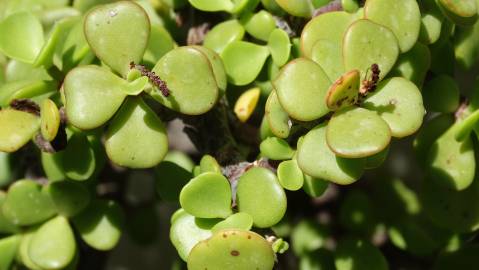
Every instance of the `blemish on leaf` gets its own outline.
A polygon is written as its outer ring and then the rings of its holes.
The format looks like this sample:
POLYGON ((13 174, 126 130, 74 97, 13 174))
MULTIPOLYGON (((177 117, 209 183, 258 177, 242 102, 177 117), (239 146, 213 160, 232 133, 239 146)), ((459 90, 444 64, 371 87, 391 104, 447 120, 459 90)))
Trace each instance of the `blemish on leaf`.
POLYGON ((240 254, 240 252, 236 250, 232 250, 231 253, 232 256, 239 256, 240 254))

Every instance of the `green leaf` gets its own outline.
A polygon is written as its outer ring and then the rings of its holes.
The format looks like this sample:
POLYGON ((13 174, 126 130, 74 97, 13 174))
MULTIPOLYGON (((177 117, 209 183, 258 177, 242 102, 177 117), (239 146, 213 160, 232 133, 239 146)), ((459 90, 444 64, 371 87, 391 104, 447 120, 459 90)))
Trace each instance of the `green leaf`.
POLYGON ((423 83, 429 70, 431 66, 431 54, 429 48, 418 41, 408 52, 400 55, 394 67, 390 72, 390 76, 395 77, 402 77, 407 79, 415 83, 418 88, 422 88, 423 83))
POLYGON ((11 109, 4 109, 0 111, 0 126, 2 127, 0 131, 0 151, 5 152, 15 152, 31 140, 40 127, 40 121, 39 117, 30 113, 15 110, 11 109))
POLYGON ((199 10, 211 12, 218 11, 232 11, 234 7, 234 3, 230 0, 188 0, 192 6, 199 10))
POLYGON ((210 172, 205 172, 194 178, 186 185, 183 188, 180 194, 180 204, 185 211, 194 216, 200 218, 225 218, 232 214, 231 205, 232 192, 228 181, 222 174, 210 172))
MULTIPOLYGON (((287 112, 283 108, 280 103, 277 96, 276 91, 272 91, 269 96, 266 102, 265 109, 265 117, 266 121, 264 121, 271 131, 276 137, 284 139, 288 137, 290 133, 292 123, 287 112)), ((266 138, 262 138, 263 140, 266 138)))
POLYGON ((156 73, 160 78, 166 82, 167 86, 170 91, 170 95, 166 97, 156 88, 149 93, 156 100, 165 106, 171 109, 187 115, 199 115, 207 112, 215 105, 219 95, 219 86, 215 74, 216 66, 209 61, 208 56, 199 49, 194 47, 179 47, 169 52, 161 58, 152 71, 156 73))
POLYGON ((327 91, 331 83, 321 67, 314 62, 305 58, 299 58, 290 62, 283 67, 276 79, 272 82, 277 95, 282 106, 292 118, 303 121, 309 121, 317 119, 323 116, 329 112, 325 102, 327 91))
POLYGON ((241 213, 236 213, 230 216, 224 220, 219 222, 214 226, 212 227, 211 232, 216 233, 222 230, 228 229, 232 229, 249 230, 252 228, 253 224, 253 217, 250 215, 246 213, 240 212, 241 213))
POLYGON ((302 143, 298 145, 298 154, 297 158, 298 164, 304 173, 313 177, 343 185, 347 185, 356 181, 360 178, 364 171, 365 162, 364 159, 348 159, 337 156, 335 154, 328 146, 326 140, 326 131, 327 123, 322 123, 314 128, 306 134, 302 143))
POLYGON ((303 173, 304 180, 303 189, 308 195, 315 198, 318 197, 322 196, 327 189, 329 185, 329 182, 327 181, 315 178, 312 177, 303 173))
POLYGON ((312 16, 314 8, 312 4, 311 0, 297 0, 293 1, 289 0, 276 0, 276 3, 284 10, 290 14, 295 16, 309 18, 312 16))
POLYGON ((478 9, 476 0, 436 0, 438 6, 445 16, 454 23, 460 25, 470 25, 474 24, 477 20, 478 14, 478 9))
POLYGON ((21 237, 20 235, 15 235, 11 236, 0 239, 0 254, 2 254, 0 257, 0 269, 10 269, 10 267, 15 258, 19 245, 20 245, 21 237))
POLYGON ((288 160, 280 163, 278 167, 277 172, 278 179, 280 183, 285 189, 293 191, 299 190, 303 185, 304 179, 303 174, 301 170, 298 165, 296 160, 288 160))
POLYGON ((475 174, 475 166, 476 166, 473 143, 470 137, 466 137, 464 141, 456 141, 455 136, 458 125, 457 123, 451 127, 442 135, 438 138, 436 142, 432 145, 427 158, 428 174, 435 178, 436 183, 440 183, 449 188, 456 190, 464 190, 473 182, 475 174))
POLYGON ((68 142, 67 146, 62 155, 62 167, 65 174, 68 178, 79 181, 83 181, 89 179, 93 174, 97 165, 94 151, 87 138, 87 137, 82 134, 77 133, 71 136, 68 142))
POLYGON ((169 236, 172 243, 178 252, 179 256, 185 261, 186 261, 190 252, 194 246, 201 241, 208 239, 212 235, 211 228, 219 221, 216 219, 200 219, 196 218, 188 213, 182 209, 179 209, 172 215, 171 222, 170 232, 169 236))
POLYGON ((260 151, 262 155, 270 159, 275 160, 282 160, 291 159, 295 152, 289 145, 288 142, 280 138, 274 137, 269 137, 261 142, 260 147, 260 151))
POLYGON ((268 47, 270 51, 273 60, 276 66, 280 67, 287 63, 290 57, 291 51, 291 46, 290 40, 288 34, 284 30, 280 29, 274 29, 269 36, 268 43, 268 47))
POLYGON ((365 12, 365 18, 388 28, 393 31, 398 41, 401 52, 407 52, 413 47, 417 40, 419 35, 421 23, 421 15, 419 6, 416 0, 404 0, 400 1, 394 0, 368 0, 364 8, 365 12))
MULTIPOLYGON (((305 57, 311 58, 313 46, 321 40, 329 42, 335 47, 334 53, 333 53, 336 64, 334 64, 339 66, 338 71, 340 73, 331 77, 337 78, 340 74, 344 72, 344 68, 341 60, 342 58, 342 41, 344 33, 350 24, 356 19, 355 16, 343 11, 338 12, 328 12, 315 17, 308 22, 301 33, 301 51, 305 57)), ((325 70, 329 70, 329 67, 324 66, 325 70)))
POLYGON ((180 192, 184 185, 186 185, 192 177, 192 172, 194 164, 192 160, 187 155, 182 152, 174 151, 169 151, 162 162, 155 168, 156 182, 156 190, 162 199, 168 201, 178 201, 180 192))
POLYGON ((118 165, 133 168, 147 168, 155 166, 161 162, 168 150, 168 140, 165 127, 161 120, 140 97, 130 97, 123 105, 112 121, 108 129, 106 137, 105 146, 106 152, 109 158, 118 165))
POLYGON ((91 203, 87 208, 73 219, 73 223, 80 234, 81 238, 91 247, 98 250, 105 251, 113 249, 119 241, 122 231, 124 220, 124 216, 121 208, 114 201, 96 200, 91 203))
POLYGON ((76 127, 83 129, 92 129, 100 126, 107 122, 116 112, 125 99, 126 95, 120 88, 126 87, 127 82, 116 76, 107 70, 96 66, 91 65, 78 67, 69 72, 65 78, 63 87, 65 95, 66 102, 65 106, 69 122, 76 127))
POLYGON ((345 69, 347 70, 358 69, 361 73, 361 78, 364 78, 366 73, 370 68, 372 64, 378 64, 380 71, 380 78, 385 78, 395 63, 399 54, 399 49, 397 39, 391 30, 381 25, 365 19, 361 19, 350 25, 345 34, 343 42, 343 53, 345 69))
POLYGON ((5 200, 2 205, 2 209, 4 217, 13 224, 22 226, 31 225, 44 221, 55 214, 55 210, 51 200, 48 195, 39 184, 31 180, 20 180, 10 186, 5 200), (35 212, 31 210, 35 208, 35 212))
POLYGON ((242 19, 245 29, 251 36, 257 39, 264 41, 268 41, 269 37, 272 32, 276 27, 276 22, 272 15, 268 11, 262 10, 257 13, 243 16, 242 19))
POLYGON ((143 8, 133 2, 127 1, 120 1, 120 2, 98 6, 90 11, 85 17, 84 30, 86 39, 97 57, 122 76, 125 77, 129 70, 129 62, 139 63, 143 56, 147 47, 150 31, 150 25, 148 17, 143 8))
POLYGON ((28 12, 20 12, 12 14, 4 19, 0 23, 0 33, 3 33, 0 37, 0 51, 10 58, 33 64, 44 43, 43 29, 39 20, 32 14, 28 12))
POLYGON ((424 105, 427 111, 432 111, 436 112, 449 113, 455 112, 459 105, 460 94, 459 87, 455 80, 451 77, 447 75, 442 74, 435 77, 428 81, 424 86, 422 90, 422 94, 424 101, 424 105))
POLYGON ((239 212, 249 213, 253 218, 254 224, 256 227, 263 228, 271 227, 280 221, 283 217, 286 211, 287 201, 285 193, 274 173, 268 169, 260 167, 254 167, 245 172, 239 179, 238 182, 236 198, 239 212))
POLYGON ((62 269, 69 265, 74 259, 76 251, 76 244, 74 235, 68 221, 65 217, 58 216, 41 225, 32 237, 28 249, 28 254, 33 263, 42 268, 49 269, 62 269))
POLYGON ((370 94, 364 102, 363 107, 370 110, 376 111, 388 124, 391 130, 391 136, 400 138, 411 135, 417 131, 422 124, 425 113, 421 93, 415 84, 403 78, 395 77, 386 80, 378 84, 377 88, 374 93, 370 94))
POLYGON ((245 31, 244 27, 236 20, 229 20, 220 23, 214 26, 206 35, 203 44, 205 47, 210 49, 214 51, 219 54, 221 54, 225 47, 230 43, 234 41, 239 41, 243 39, 245 31))
POLYGON ((375 112, 358 107, 350 107, 336 112, 331 119, 327 127, 326 135, 327 143, 331 150, 339 156, 349 158, 359 158, 371 156, 380 152, 389 145, 391 138, 391 133, 388 124, 375 112))
POLYGON ((225 47, 221 54, 225 67, 226 73, 228 77, 228 81, 235 85, 239 85, 240 86, 249 84, 258 76, 266 60, 269 55, 269 51, 267 47, 244 41, 233 41, 225 47))
POLYGON ((215 234, 207 240, 199 243, 192 250, 188 258, 188 269, 193 270, 216 269, 231 270, 244 269, 270 270, 274 267, 275 256, 270 244, 261 236, 253 232, 237 230, 224 230, 215 234))

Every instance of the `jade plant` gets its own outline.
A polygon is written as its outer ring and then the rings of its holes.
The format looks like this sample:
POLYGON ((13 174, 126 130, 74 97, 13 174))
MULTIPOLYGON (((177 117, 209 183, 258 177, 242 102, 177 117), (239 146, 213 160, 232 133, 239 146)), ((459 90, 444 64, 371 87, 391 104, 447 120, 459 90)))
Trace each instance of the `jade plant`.
POLYGON ((124 267, 128 269, 257 270, 288 269, 312 270, 459 269, 478 269, 479 181, 475 175, 479 128, 479 79, 476 72, 479 59, 479 0, 148 0, 126 1, 104 0, 5 0, 0 2, 0 270, 106 269, 124 267), (144 262, 137 256, 124 255, 125 247, 149 258, 144 262), (156 245, 155 254, 143 250, 156 245))

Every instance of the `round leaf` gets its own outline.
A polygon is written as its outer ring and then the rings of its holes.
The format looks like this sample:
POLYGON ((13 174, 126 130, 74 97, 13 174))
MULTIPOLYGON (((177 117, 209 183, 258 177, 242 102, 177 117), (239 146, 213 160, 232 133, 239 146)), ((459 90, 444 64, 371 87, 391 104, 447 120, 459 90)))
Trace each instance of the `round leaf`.
MULTIPOLYGON (((341 55, 342 41, 344 33, 350 24, 355 20, 355 16, 343 11, 337 12, 328 12, 315 17, 308 22, 301 33, 301 50, 304 56, 310 58, 312 55, 312 51, 314 44, 320 40, 328 41, 332 43, 336 48, 334 55, 338 56, 337 60, 341 59, 341 55)), ((344 72, 344 68, 340 68, 340 73, 344 72)), ((337 61, 342 66, 342 61, 337 61)), ((333 78, 337 78, 340 74, 339 74, 333 78)))
POLYGON ((133 168, 148 168, 159 164, 166 154, 168 150, 168 140, 164 124, 159 118, 144 102, 140 97, 131 97, 123 105, 112 121, 108 129, 105 144, 106 153, 110 159, 118 165, 133 168))
POLYGON ((68 220, 64 217, 59 216, 43 224, 33 235, 29 245, 28 252, 29 256, 33 263, 44 269, 58 269, 65 268, 74 259, 76 251, 76 244, 74 234, 68 222, 68 220))
POLYGON ((254 224, 256 227, 263 228, 271 227, 280 221, 284 215, 286 211, 287 202, 285 193, 278 180, 275 174, 266 168, 258 167, 254 167, 245 172, 238 180, 237 193, 237 203, 239 212, 249 213, 253 218, 254 224))
POLYGON ((447 187, 457 190, 463 190, 469 186, 474 180, 476 165, 473 144, 471 138, 467 137, 464 141, 456 141, 455 136, 458 126, 457 123, 447 130, 444 134, 440 136, 430 149, 427 161, 429 174, 435 179, 436 183, 440 183, 447 187))
POLYGON ((331 119, 327 127, 326 135, 328 146, 339 156, 349 158, 358 158, 370 156, 380 152, 388 146, 391 139, 391 134, 388 125, 376 112, 357 107, 351 107, 336 112, 331 119))
POLYGON ((95 170, 96 166, 96 159, 94 151, 88 140, 85 135, 79 134, 75 134, 68 140, 68 144, 62 155, 62 159, 61 161, 63 165, 63 170, 66 176, 71 179, 79 181, 83 181, 89 179, 93 174, 95 170))
POLYGON ((291 50, 291 45, 290 40, 288 34, 284 30, 280 29, 275 29, 270 33, 268 41, 268 47, 272 56, 272 58, 275 64, 280 67, 284 65, 288 60, 290 56, 291 50))
POLYGON ((170 96, 166 97, 156 88, 150 94, 160 103, 169 108, 184 114, 193 115, 200 115, 210 110, 215 104, 219 95, 219 87, 215 75, 215 66, 209 61, 207 56, 198 49, 194 47, 180 47, 169 52, 160 59, 153 69, 153 70, 161 79, 165 81, 170 92, 170 96))
POLYGON ((206 172, 192 179, 188 184, 184 186, 180 194, 180 203, 183 209, 190 214, 196 217, 203 218, 225 218, 232 214, 231 205, 231 201, 232 195, 230 186, 228 180, 222 175, 218 173, 206 172))
POLYGON ((298 164, 304 173, 316 178, 322 179, 343 185, 351 184, 360 178, 364 170, 365 163, 363 159, 347 159, 336 156, 334 152, 331 151, 326 141, 326 128, 327 124, 324 123, 317 126, 306 134, 302 143, 298 145, 298 154, 297 158, 298 164))
POLYGON ((271 33, 276 27, 276 22, 272 15, 268 12, 264 10, 257 12, 259 13, 244 16, 243 19, 245 29, 250 35, 259 40, 268 41, 271 33))
POLYGON ((204 39, 203 45, 221 55, 221 53, 228 44, 234 41, 238 41, 242 40, 244 35, 245 31, 244 27, 236 20, 228 20, 230 21, 225 21, 218 24, 209 31, 206 35, 204 39))
POLYGON ((39 184, 31 180, 20 180, 10 186, 5 200, 2 205, 3 216, 13 224, 22 226, 35 224, 43 221, 53 216, 55 212, 52 202, 47 193, 43 190, 39 184), (35 208, 35 212, 31 210, 35 208))
POLYGON ((246 85, 252 82, 259 74, 269 54, 268 48, 263 46, 257 45, 253 43, 242 41, 233 41, 226 46, 221 54, 225 67, 229 82, 235 85, 246 85))
POLYGON ((129 62, 139 63, 147 47, 150 31, 150 23, 147 15, 143 8, 133 2, 127 1, 121 1, 116 3, 101 5, 91 10, 85 17, 84 30, 86 39, 97 57, 118 73, 125 77, 129 70, 129 62))
POLYGON ((293 149, 289 146, 288 142, 282 139, 275 137, 269 137, 265 139, 265 140, 261 142, 260 147, 261 154, 266 157, 273 160, 280 160, 291 159, 295 153, 293 149))
POLYGON ((3 33, 0 37, 0 51, 10 58, 29 63, 33 63, 38 54, 42 48, 44 42, 43 29, 39 20, 33 14, 26 12, 18 12, 20 13, 15 13, 7 17, 2 21, 0 23, 0 33, 3 33))
POLYGON ((345 69, 348 70, 356 69, 360 70, 362 79, 372 64, 378 64, 380 71, 380 77, 384 78, 394 65, 398 57, 399 51, 397 40, 392 31, 385 27, 368 20, 363 19, 355 22, 348 28, 344 36, 343 45, 343 53, 345 69))
POLYGON ((304 179, 303 174, 301 170, 298 165, 296 160, 288 160, 280 163, 277 170, 278 179, 280 183, 285 189, 295 191, 300 189, 303 185, 304 179))
POLYGON ((188 258, 188 269, 193 270, 216 269, 231 270, 244 269, 270 270, 274 267, 275 256, 270 244, 263 238, 259 235, 253 232, 237 230, 224 230, 215 234, 210 238, 205 241, 201 242, 193 248, 188 258))
POLYGON ((455 112, 459 105, 460 93, 459 87, 455 80, 451 77, 447 75, 442 74, 435 77, 427 82, 424 86, 422 90, 422 94, 424 101, 424 105, 427 111, 441 112, 446 113, 450 113, 455 112))
POLYGON ((290 62, 284 66, 277 77, 273 82, 274 88, 282 106, 292 118, 303 121, 309 121, 314 120, 323 116, 329 112, 325 100, 328 89, 331 83, 321 67, 314 62, 305 58, 299 58, 290 62))
POLYGON ((391 136, 400 138, 411 135, 418 130, 422 123, 425 112, 420 91, 413 83, 403 78, 395 77, 384 81, 379 84, 375 92, 368 96, 363 105, 364 108, 375 111, 387 122, 391 130, 391 136))
POLYGON ((2 127, 0 130, 0 152, 15 152, 23 146, 32 139, 34 135, 40 127, 40 119, 35 115, 28 113, 20 111, 9 109, 0 110, 0 126, 2 127))
POLYGON ((95 249, 103 251, 110 250, 115 247, 119 240, 121 235, 124 218, 122 210, 114 201, 97 200, 93 202, 82 212, 73 219, 73 223, 80 234, 82 239, 90 246, 95 249))
POLYGON ((113 116, 123 102, 126 96, 126 94, 118 88, 126 87, 127 82, 116 76, 107 70, 94 66, 82 66, 76 68, 69 72, 65 78, 63 87, 65 95, 66 102, 65 106, 69 122, 76 127, 83 129, 92 129, 101 126, 113 116))
POLYGON ((179 256, 185 261, 187 260, 189 254, 193 247, 199 243, 200 241, 208 239, 212 235, 211 228, 217 223, 217 219, 200 219, 196 218, 188 213, 182 209, 178 209, 173 215, 171 219, 172 224, 170 230, 169 236, 172 243, 178 252, 179 256))
POLYGON ((388 27, 396 35, 401 52, 407 52, 413 47, 417 40, 419 35, 421 23, 421 15, 419 6, 416 0, 404 0, 400 1, 394 0, 368 0, 364 8, 365 16, 368 19, 381 25, 388 27))

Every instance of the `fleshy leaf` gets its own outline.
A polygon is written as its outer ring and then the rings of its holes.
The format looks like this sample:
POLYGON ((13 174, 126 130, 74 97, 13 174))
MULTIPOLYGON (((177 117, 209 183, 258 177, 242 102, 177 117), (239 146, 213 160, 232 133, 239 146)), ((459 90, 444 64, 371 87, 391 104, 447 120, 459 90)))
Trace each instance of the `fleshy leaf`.
POLYGON ((80 129, 92 129, 101 126, 111 118, 116 112, 127 95, 119 88, 126 87, 127 82, 116 76, 107 70, 96 66, 82 66, 74 69, 66 75, 64 82, 64 90, 66 102, 65 106, 69 122, 80 129))
POLYGON ((391 139, 391 133, 388 125, 376 112, 357 107, 350 107, 336 112, 331 119, 327 127, 326 135, 327 143, 331 150, 339 156, 349 158, 359 158, 371 156, 378 153, 387 147, 391 139))
POLYGON ((43 29, 40 21, 32 14, 28 12, 18 12, 20 13, 15 13, 9 16, 0 22, 0 33, 3 33, 0 37, 0 50, 8 57, 32 64, 42 48, 44 42, 43 29))
POLYGON ((254 224, 256 227, 263 228, 271 227, 280 221, 286 212, 287 201, 285 192, 279 183, 275 174, 268 169, 259 167, 254 167, 245 172, 238 180, 237 193, 237 203, 239 212, 244 212, 250 214, 253 218, 254 224))
POLYGON ((183 209, 198 218, 225 218, 232 214, 231 205, 231 196, 232 198, 231 189, 228 180, 222 175, 218 173, 206 172, 192 179, 188 184, 184 186, 180 194, 180 203, 183 209))
POLYGON ((205 241, 201 242, 194 247, 188 257, 188 269, 193 270, 216 269, 230 270, 243 269, 270 270, 273 269, 275 257, 271 245, 261 236, 253 232, 238 230, 224 230, 218 232, 205 241))
POLYGON ((106 137, 105 146, 106 152, 109 158, 118 165, 133 168, 148 168, 159 164, 166 154, 168 150, 168 140, 165 127, 161 120, 148 106, 140 97, 130 97, 122 106, 112 121, 108 129, 106 137))
POLYGON ((15 110, 11 109, 4 109, 0 111, 0 126, 2 127, 0 130, 0 151, 5 152, 15 152, 31 140, 40 127, 40 118, 35 115, 25 112, 15 110))
POLYGON ((150 31, 150 23, 146 12, 138 4, 128 1, 121 1, 111 4, 101 5, 93 9, 86 15, 84 25, 85 37, 95 54, 105 63, 118 73, 125 77, 129 70, 129 62, 139 63, 143 56, 147 47, 150 31))
POLYGON ((312 61, 305 58, 299 58, 290 62, 284 66, 277 77, 273 82, 274 89, 283 108, 292 118, 303 121, 309 121, 314 120, 323 116, 329 112, 325 100, 328 89, 331 83, 327 76, 319 65, 312 61))

